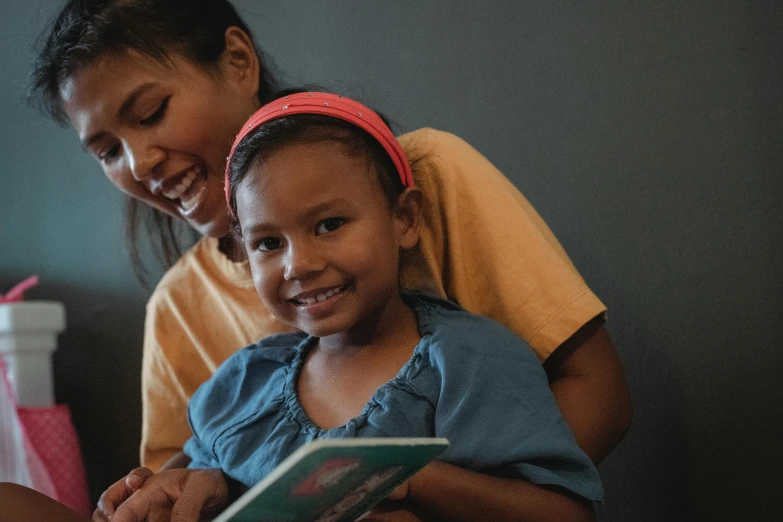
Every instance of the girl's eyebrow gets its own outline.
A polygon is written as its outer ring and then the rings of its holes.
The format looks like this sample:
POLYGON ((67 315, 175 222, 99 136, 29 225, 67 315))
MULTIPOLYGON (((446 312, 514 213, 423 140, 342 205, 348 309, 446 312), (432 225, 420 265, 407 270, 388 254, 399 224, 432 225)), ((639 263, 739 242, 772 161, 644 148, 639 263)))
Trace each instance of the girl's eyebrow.
POLYGON ((338 195, 313 207, 309 209, 303 214, 302 218, 305 220, 309 220, 313 218, 319 214, 336 206, 343 205, 341 206, 350 205, 348 201, 338 195))
MULTIPOLYGON (((119 119, 127 119, 133 106, 140 95, 147 91, 155 86, 155 82, 146 82, 136 87, 125 99, 119 109, 118 113, 119 119)), ((106 132, 102 131, 91 135, 82 141, 82 146, 86 151, 93 144, 106 136, 106 132)))
MULTIPOLYGON (((349 201, 342 197, 336 196, 313 207, 306 210, 298 219, 305 222, 310 221, 320 214, 336 206, 341 205, 344 207, 350 205, 349 201)), ((250 236, 268 230, 274 230, 275 226, 267 222, 252 222, 247 228, 242 225, 242 233, 250 236)))

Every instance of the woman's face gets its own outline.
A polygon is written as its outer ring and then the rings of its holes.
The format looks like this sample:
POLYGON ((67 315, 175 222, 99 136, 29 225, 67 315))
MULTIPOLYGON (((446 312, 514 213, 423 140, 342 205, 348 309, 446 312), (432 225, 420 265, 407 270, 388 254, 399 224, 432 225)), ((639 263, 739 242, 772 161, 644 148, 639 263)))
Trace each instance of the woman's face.
POLYGON ((65 109, 86 150, 98 160, 110 181, 125 193, 173 216, 184 219, 201 234, 216 237, 229 233, 224 190, 224 168, 234 137, 243 123, 257 108, 257 81, 252 72, 242 73, 234 63, 221 63, 213 69, 206 69, 176 55, 166 64, 131 51, 120 54, 109 54, 78 70, 62 84, 61 95, 65 109))

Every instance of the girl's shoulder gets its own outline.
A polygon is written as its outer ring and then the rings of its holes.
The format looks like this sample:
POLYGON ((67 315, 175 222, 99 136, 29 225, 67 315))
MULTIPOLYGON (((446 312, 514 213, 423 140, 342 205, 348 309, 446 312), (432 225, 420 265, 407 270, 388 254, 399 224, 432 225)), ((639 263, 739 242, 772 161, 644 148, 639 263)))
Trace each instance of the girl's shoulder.
POLYGON ((420 347, 428 352, 429 358, 438 361, 479 361, 484 357, 509 357, 519 360, 527 360, 540 366, 540 362, 528 344, 505 326, 490 318, 469 312, 456 303, 429 293, 417 291, 406 291, 405 296, 416 312, 423 341, 420 347))
POLYGON ((223 425, 232 424, 231 419, 243 418, 263 404, 267 404, 281 393, 287 375, 308 337, 304 332, 291 332, 271 335, 236 352, 218 367, 212 377, 198 388, 191 399, 188 407, 190 421, 194 432, 202 432, 199 428, 206 424, 223 425))

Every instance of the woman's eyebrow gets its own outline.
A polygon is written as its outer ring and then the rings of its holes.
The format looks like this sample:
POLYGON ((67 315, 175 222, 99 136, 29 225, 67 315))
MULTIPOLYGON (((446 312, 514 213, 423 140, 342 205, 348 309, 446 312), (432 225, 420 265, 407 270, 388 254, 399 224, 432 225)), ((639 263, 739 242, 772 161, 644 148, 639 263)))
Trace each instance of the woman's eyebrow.
MULTIPOLYGON (((147 91, 155 86, 155 82, 146 82, 138 86, 132 91, 129 94, 123 102, 118 111, 118 115, 119 119, 127 119, 134 104, 140 95, 147 91)), ((82 147, 86 150, 88 150, 92 144, 106 136, 106 132, 101 131, 91 135, 82 141, 82 147)))

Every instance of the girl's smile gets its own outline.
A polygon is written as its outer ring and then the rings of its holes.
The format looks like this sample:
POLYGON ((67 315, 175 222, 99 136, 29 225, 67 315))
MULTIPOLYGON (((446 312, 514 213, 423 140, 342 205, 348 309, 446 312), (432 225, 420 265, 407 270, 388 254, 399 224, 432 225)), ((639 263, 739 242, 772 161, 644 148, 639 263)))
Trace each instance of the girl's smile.
POLYGON ((308 315, 311 319, 315 319, 325 317, 335 312, 346 292, 350 291, 350 284, 344 284, 337 286, 324 289, 324 288, 308 292, 303 292, 291 299, 289 301, 297 307, 300 314, 308 315))

